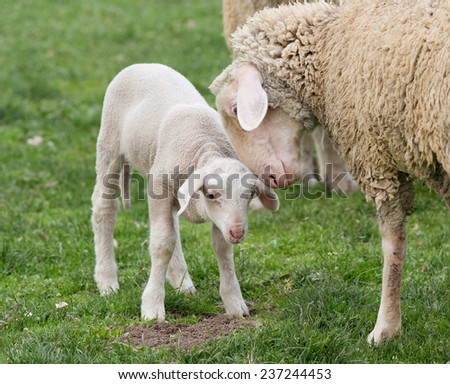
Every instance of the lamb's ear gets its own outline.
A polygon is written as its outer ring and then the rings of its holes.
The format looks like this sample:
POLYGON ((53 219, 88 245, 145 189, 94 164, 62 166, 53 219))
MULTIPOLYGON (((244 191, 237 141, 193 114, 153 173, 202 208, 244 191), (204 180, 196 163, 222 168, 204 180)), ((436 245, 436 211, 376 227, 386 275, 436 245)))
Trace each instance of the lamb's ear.
POLYGON ((181 186, 178 191, 177 197, 180 205, 180 208, 176 216, 180 216, 186 209, 190 201, 194 196, 201 188, 203 186, 204 176, 197 172, 195 170, 181 186))
POLYGON ((262 79, 259 71, 252 65, 247 64, 239 68, 237 72, 238 91, 237 92, 237 117, 241 127, 246 131, 251 131, 257 128, 263 120, 267 112, 268 106, 268 96, 262 86, 262 79))
POLYGON ((269 186, 265 185, 262 181, 258 179, 257 181, 257 185, 259 190, 259 194, 258 197, 264 207, 269 210, 273 211, 277 211, 279 208, 279 200, 277 195, 269 186))
POLYGON ((230 64, 228 67, 223 70, 221 74, 218 75, 210 85, 209 88, 215 97, 219 94, 225 84, 226 84, 231 72, 233 68, 233 64, 230 64))

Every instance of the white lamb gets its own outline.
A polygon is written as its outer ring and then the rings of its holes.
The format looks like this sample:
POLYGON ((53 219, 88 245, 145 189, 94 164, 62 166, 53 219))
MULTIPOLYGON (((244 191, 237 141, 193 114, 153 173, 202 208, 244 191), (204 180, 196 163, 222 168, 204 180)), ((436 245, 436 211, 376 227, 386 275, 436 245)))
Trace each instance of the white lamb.
POLYGON ((277 211, 279 203, 276 195, 260 181, 239 160, 227 139, 218 113, 210 107, 190 82, 175 70, 161 64, 138 64, 126 68, 113 79, 106 92, 103 109, 101 126, 98 138, 96 167, 97 179, 92 198, 93 207, 92 222, 94 234, 96 259, 95 277, 100 293, 105 294, 117 291, 119 287, 113 245, 113 236, 116 214, 119 207, 116 193, 111 193, 112 181, 121 179, 122 196, 125 208, 129 207, 129 171, 132 166, 145 175, 149 175, 150 251, 152 264, 150 277, 142 297, 141 315, 146 319, 165 320, 164 299, 165 295, 164 284, 166 276, 171 285, 182 292, 196 292, 181 249, 178 218, 181 215, 191 222, 199 223, 208 221, 212 223, 212 243, 219 262, 220 278, 220 293, 228 316, 237 317, 248 315, 248 309, 243 299, 234 268, 232 245, 243 241, 247 232, 249 202, 256 193, 265 208, 277 211))

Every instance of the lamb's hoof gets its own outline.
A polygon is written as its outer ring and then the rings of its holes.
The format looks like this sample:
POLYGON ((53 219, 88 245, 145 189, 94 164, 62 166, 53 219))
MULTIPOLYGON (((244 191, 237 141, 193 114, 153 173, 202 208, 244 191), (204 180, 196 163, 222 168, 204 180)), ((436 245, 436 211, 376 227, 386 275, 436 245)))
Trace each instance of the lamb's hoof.
POLYGON ((94 276, 95 281, 97 285, 99 291, 102 296, 111 294, 116 293, 119 289, 119 285, 117 275, 117 266, 113 265, 108 267, 102 267, 96 266, 94 276))
POLYGON ((119 285, 116 281, 115 283, 97 283, 98 288, 101 296, 105 296, 117 293, 117 292, 119 289, 119 285))
POLYGON ((152 306, 151 308, 141 308, 141 316, 144 320, 151 321, 155 320, 159 323, 161 323, 165 321, 165 311, 164 306, 160 307, 156 306, 152 306))
POLYGON ((377 346, 390 339, 393 339, 399 336, 401 332, 401 330, 400 326, 398 327, 380 327, 376 326, 372 332, 369 335, 367 339, 369 345, 377 346))
POLYGON ((183 286, 182 284, 182 286, 178 288, 178 292, 183 294, 192 295, 196 294, 197 292, 196 288, 192 285, 188 286, 189 285, 183 286))
POLYGON ((233 319, 242 319, 246 317, 250 316, 249 310, 247 306, 243 300, 241 302, 235 303, 230 307, 225 307, 227 316, 233 319))
POLYGON ((167 276, 167 280, 174 289, 179 293, 191 294, 195 294, 196 293, 196 289, 192 280, 188 274, 183 275, 182 277, 178 276, 174 277, 173 274, 168 273, 167 276))

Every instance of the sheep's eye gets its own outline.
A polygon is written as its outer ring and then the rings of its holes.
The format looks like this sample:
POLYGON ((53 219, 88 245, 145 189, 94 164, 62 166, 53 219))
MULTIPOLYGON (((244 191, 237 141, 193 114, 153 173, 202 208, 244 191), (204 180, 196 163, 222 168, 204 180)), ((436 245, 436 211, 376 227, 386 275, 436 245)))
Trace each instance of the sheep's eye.
POLYGON ((237 105, 234 105, 231 109, 232 112, 234 116, 237 116, 237 105))

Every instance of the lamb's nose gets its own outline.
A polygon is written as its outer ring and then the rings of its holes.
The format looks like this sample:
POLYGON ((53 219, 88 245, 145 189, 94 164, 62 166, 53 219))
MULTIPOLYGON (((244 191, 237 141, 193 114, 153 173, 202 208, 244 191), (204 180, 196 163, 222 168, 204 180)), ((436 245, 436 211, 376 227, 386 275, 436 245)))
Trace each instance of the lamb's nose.
POLYGON ((229 232, 231 236, 234 240, 238 241, 242 240, 245 235, 245 229, 241 226, 238 226, 231 228, 229 232))

